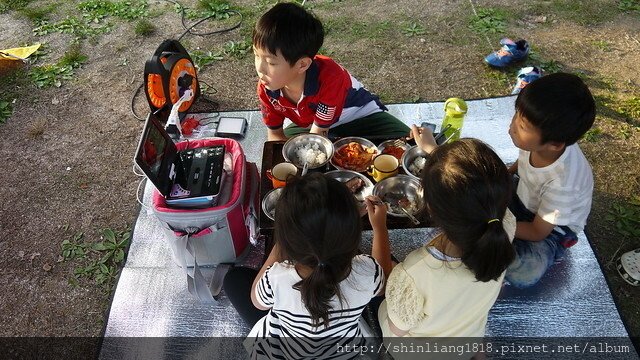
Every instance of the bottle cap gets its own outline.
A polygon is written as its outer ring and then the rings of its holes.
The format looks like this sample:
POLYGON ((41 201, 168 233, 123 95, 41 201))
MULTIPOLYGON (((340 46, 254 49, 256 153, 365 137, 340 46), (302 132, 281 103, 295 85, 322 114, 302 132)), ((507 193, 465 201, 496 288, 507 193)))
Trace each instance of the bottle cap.
POLYGON ((454 115, 459 115, 466 114, 467 110, 467 106, 466 102, 462 99, 458 98, 451 98, 447 99, 444 105, 446 113, 454 115))

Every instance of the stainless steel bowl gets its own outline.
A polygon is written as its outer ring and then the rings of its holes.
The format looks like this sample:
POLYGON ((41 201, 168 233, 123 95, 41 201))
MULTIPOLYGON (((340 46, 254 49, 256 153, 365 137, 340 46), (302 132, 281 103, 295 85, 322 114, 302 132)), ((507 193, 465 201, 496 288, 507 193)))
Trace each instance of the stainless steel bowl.
POLYGON ((262 210, 271 220, 275 220, 275 210, 276 204, 282 192, 283 188, 275 188, 277 189, 270 190, 265 196, 262 201, 262 210))
POLYGON ((406 174, 415 179, 420 179, 420 173, 415 173, 410 170, 413 163, 416 159, 420 157, 428 159, 429 155, 425 152, 418 146, 414 146, 405 151, 401 160, 402 166, 406 174))
POLYGON ((412 147, 405 142, 401 141, 397 142, 401 145, 394 143, 398 140, 391 140, 387 140, 379 144, 377 148, 379 153, 384 153, 384 149, 389 146, 397 146, 403 148, 405 152, 412 147))
POLYGON ((414 215, 422 208, 424 203, 423 196, 423 190, 418 179, 405 175, 398 175, 387 178, 377 183, 374 187, 373 194, 381 198, 383 202, 389 203, 388 214, 399 217, 408 217, 399 209, 398 201, 405 198, 411 202, 411 206, 405 209, 413 215, 414 215))
MULTIPOLYGON (((379 153, 378 149, 373 142, 364 138, 360 137, 346 137, 338 140, 333 143, 336 152, 341 148, 346 145, 352 142, 358 143, 365 147, 372 148, 376 151, 373 155, 372 159, 379 153)), ((367 170, 371 162, 367 163, 363 168, 347 168, 340 166, 336 164, 333 158, 331 160, 331 164, 335 167, 340 170, 347 170, 359 172, 363 172, 367 170)))
POLYGON ((299 159, 296 153, 296 149, 305 145, 318 145, 318 150, 322 151, 327 157, 325 161, 312 167, 310 163, 308 169, 314 169, 319 168, 327 164, 334 154, 334 145, 328 138, 315 134, 299 134, 289 139, 284 145, 282 150, 282 154, 285 160, 291 162, 301 169, 304 167, 304 163, 303 159, 299 159))
POLYGON ((360 173, 354 171, 348 170, 333 170, 324 174, 331 178, 339 181, 345 183, 349 180, 355 177, 359 177, 363 180, 365 185, 357 192, 353 194, 357 201, 363 202, 366 197, 367 196, 372 194, 374 186, 372 182, 367 177, 360 173))

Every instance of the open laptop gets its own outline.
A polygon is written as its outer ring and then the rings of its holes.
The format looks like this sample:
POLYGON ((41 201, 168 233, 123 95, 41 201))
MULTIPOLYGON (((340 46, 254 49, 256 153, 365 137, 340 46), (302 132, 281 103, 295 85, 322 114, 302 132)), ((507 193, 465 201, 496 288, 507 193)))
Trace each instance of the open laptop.
POLYGON ((178 151, 175 145, 165 130, 153 114, 149 114, 134 159, 136 163, 161 194, 165 197, 167 204, 177 207, 196 208, 215 206, 224 178, 224 161, 225 149, 224 145, 178 151))

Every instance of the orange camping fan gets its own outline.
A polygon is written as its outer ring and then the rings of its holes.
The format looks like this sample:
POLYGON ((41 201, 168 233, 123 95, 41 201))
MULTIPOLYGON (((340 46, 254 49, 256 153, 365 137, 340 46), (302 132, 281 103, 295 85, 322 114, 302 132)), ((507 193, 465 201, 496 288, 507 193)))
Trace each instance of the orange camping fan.
POLYGON ((146 96, 152 112, 157 113, 165 110, 170 111, 173 104, 177 103, 186 90, 191 89, 194 95, 189 101, 185 101, 177 110, 181 113, 185 113, 200 94, 200 90, 195 67, 192 60, 187 52, 181 44, 176 40, 169 39, 162 42, 150 59, 146 61, 145 65, 144 74, 145 84, 144 84, 146 96))

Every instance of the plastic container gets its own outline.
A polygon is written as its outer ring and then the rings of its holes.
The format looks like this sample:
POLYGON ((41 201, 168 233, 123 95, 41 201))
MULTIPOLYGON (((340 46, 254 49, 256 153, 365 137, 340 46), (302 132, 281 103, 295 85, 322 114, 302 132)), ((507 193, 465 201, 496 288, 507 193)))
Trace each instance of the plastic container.
POLYGON ((446 100, 444 107, 445 115, 441 125, 441 129, 445 129, 447 125, 451 125, 444 133, 443 139, 447 142, 454 141, 460 138, 460 134, 462 129, 465 114, 467 113, 467 106, 465 100, 458 98, 450 98, 446 100))

